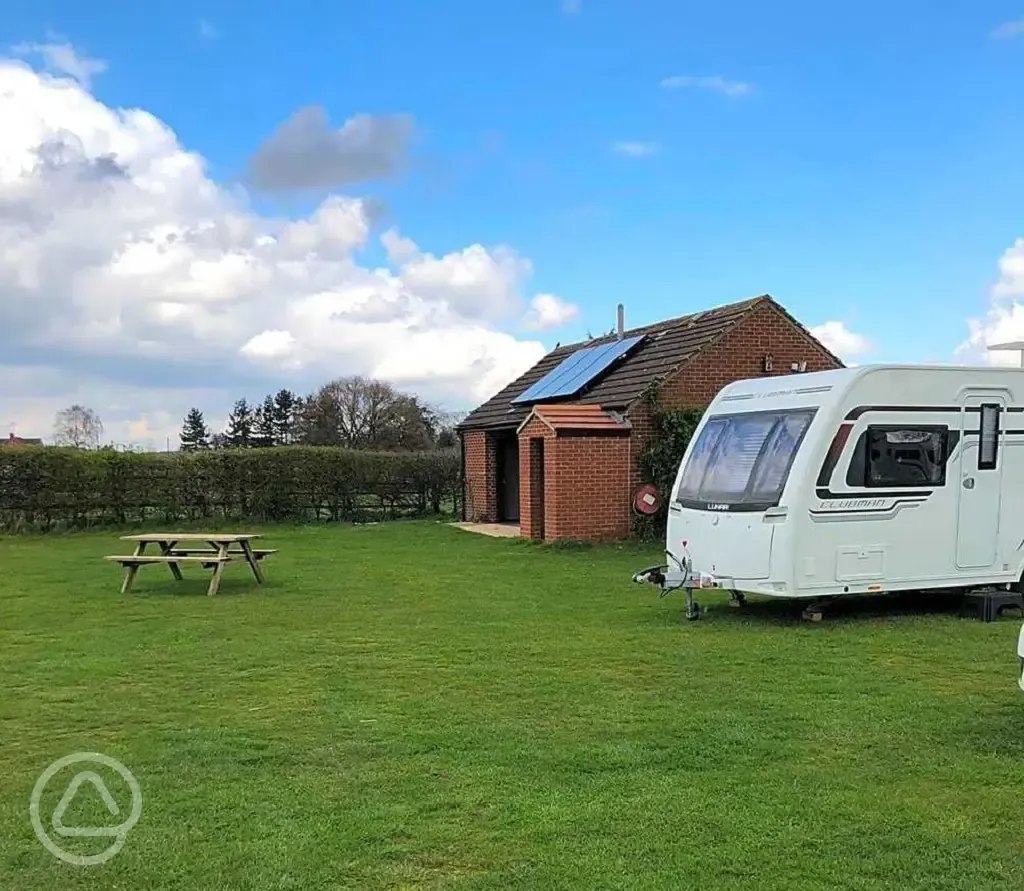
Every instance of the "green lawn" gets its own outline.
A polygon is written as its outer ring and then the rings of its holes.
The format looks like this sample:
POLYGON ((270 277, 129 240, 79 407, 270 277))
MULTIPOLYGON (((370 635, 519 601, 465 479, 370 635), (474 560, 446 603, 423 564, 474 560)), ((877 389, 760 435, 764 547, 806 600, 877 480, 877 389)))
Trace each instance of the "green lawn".
MULTIPOLYGON (((123 548, 113 533, 0 540, 0 888, 211 891, 353 889, 701 889, 1014 889, 1024 886, 1024 695, 1016 688, 1016 620, 988 624, 875 600, 814 625, 799 621, 799 605, 768 601, 734 612, 717 596, 701 598, 710 611, 696 624, 682 621, 682 598, 631 585, 630 572, 657 559, 657 548, 552 548, 475 536, 430 522, 357 527, 267 529, 263 545, 282 549, 265 564, 269 584, 257 590, 241 566, 228 567, 219 597, 205 597, 206 574, 193 567, 180 584, 162 567, 143 568, 132 595, 119 595, 120 571, 100 558, 123 548), (125 762, 142 785, 143 815, 120 853, 102 867, 78 868, 59 863, 37 843, 27 808, 34 782, 51 761, 76 751, 99 751, 125 762)), ((64 822, 83 824, 92 813, 83 794, 64 822)), ((51 812, 63 788, 43 798, 51 812)))

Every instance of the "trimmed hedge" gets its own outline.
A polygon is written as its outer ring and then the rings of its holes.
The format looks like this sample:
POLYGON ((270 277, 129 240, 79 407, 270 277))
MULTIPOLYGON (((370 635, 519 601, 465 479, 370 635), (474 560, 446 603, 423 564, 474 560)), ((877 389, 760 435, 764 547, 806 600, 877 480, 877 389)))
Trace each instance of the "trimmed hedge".
POLYGON ((314 522, 380 520, 457 510, 461 493, 461 469, 458 451, 419 453, 375 453, 331 447, 288 446, 274 448, 145 454, 34 447, 0 447, 0 532, 42 531, 157 522, 213 520, 314 522))

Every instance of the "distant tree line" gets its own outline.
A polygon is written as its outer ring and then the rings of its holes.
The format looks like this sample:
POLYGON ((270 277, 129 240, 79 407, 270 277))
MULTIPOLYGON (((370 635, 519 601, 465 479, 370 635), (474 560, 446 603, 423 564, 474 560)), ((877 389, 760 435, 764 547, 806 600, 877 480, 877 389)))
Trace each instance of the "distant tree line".
POLYGON ((188 451, 227 448, 267 448, 285 445, 332 446, 361 450, 386 452, 421 451, 451 448, 458 442, 454 429, 459 416, 434 409, 415 396, 398 391, 391 384, 358 376, 332 380, 303 398, 285 388, 255 404, 244 398, 236 400, 224 431, 211 433, 201 409, 193 406, 185 417, 180 436, 181 450, 188 451))
POLYGON ((212 435, 199 408, 189 410, 181 432, 181 451, 169 454, 139 453, 100 445, 103 429, 99 415, 82 404, 58 412, 53 439, 64 448, 0 448, 0 533, 34 530, 54 530, 130 523, 223 520, 262 522, 378 521, 401 517, 457 515, 462 497, 461 463, 453 430, 459 416, 445 414, 383 382, 354 377, 334 380, 302 398, 285 388, 255 404, 238 399, 224 430, 212 435))

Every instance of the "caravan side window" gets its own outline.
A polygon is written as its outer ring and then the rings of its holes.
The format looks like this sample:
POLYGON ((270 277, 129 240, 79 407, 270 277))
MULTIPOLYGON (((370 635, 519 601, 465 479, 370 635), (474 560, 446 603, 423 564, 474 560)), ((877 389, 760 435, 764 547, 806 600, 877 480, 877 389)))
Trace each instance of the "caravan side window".
POLYGON ((991 470, 997 468, 998 446, 1000 432, 999 425, 999 414, 1001 406, 997 404, 982 404, 980 412, 980 440, 978 458, 978 470, 991 470))
POLYGON ((889 425, 875 425, 868 427, 860 437, 847 474, 847 485, 874 488, 890 488, 945 485, 945 471, 948 454, 948 428, 944 425, 899 426, 889 425))

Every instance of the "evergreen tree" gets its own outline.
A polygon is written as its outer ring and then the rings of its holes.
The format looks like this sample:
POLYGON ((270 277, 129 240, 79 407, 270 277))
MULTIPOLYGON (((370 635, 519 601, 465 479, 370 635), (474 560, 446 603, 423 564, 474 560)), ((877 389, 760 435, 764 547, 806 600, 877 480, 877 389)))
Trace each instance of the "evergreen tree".
POLYGON ((292 391, 282 388, 273 399, 273 412, 274 434, 277 444, 291 444, 295 439, 297 414, 300 409, 300 401, 292 391))
POLYGON ((300 396, 296 396, 294 409, 292 413, 291 428, 289 432, 288 444, 310 444, 307 435, 307 423, 308 405, 309 399, 300 396))
POLYGON ((225 435, 228 446, 232 448, 246 448, 251 447, 253 439, 254 414, 246 399, 242 398, 236 402, 228 419, 228 426, 225 435))
POLYGON ((200 409, 192 407, 184 419, 180 439, 180 446, 182 451, 193 451, 210 448, 209 430, 205 422, 204 415, 200 409))
POLYGON ((253 447, 268 448, 277 444, 275 420, 275 405, 274 398, 268 394, 261 406, 255 412, 253 428, 253 447))

